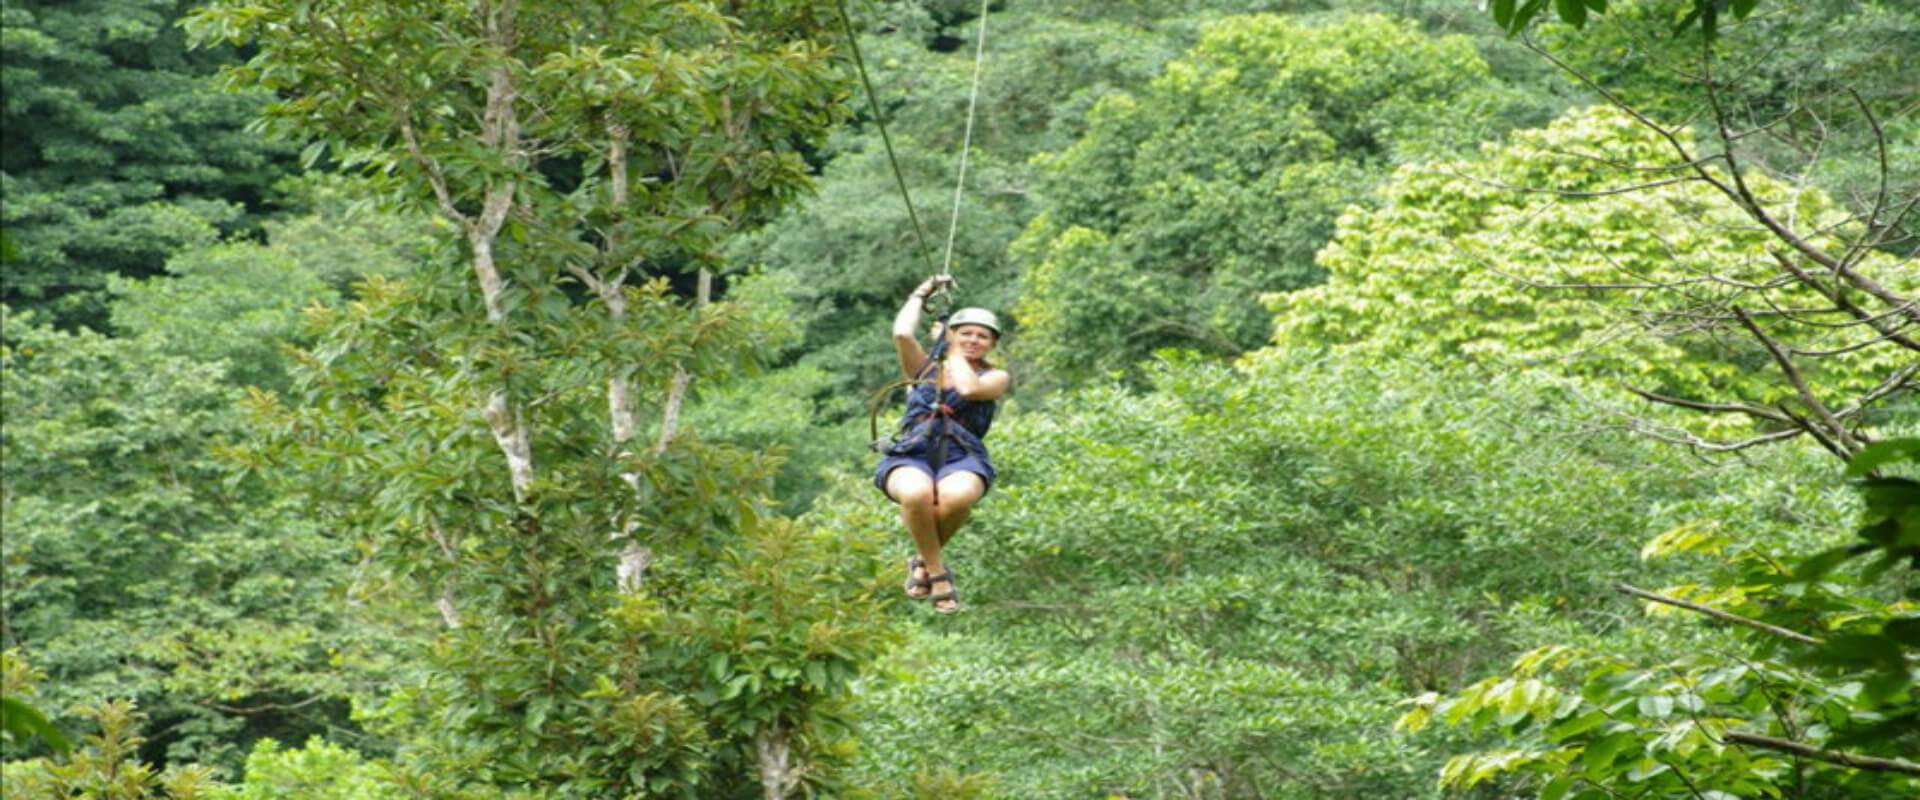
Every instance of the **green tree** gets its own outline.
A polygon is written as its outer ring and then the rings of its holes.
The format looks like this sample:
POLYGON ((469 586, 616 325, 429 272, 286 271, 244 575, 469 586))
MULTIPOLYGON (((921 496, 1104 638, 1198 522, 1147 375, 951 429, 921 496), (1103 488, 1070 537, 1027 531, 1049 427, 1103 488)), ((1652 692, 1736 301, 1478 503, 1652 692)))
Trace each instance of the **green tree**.
POLYGON ((364 760, 358 753, 316 737, 298 749, 287 749, 272 739, 261 739, 247 757, 244 780, 230 785, 213 795, 220 800, 282 800, 290 798, 305 800, 384 800, 403 797, 402 790, 391 781, 385 763, 364 760))
POLYGON ((10 648, 0 652, 0 701, 4 701, 4 725, 0 727, 0 735, 11 749, 16 749, 37 737, 62 756, 71 751, 71 740, 63 730, 49 722, 44 714, 31 700, 37 692, 36 684, 46 678, 45 673, 33 668, 21 658, 16 650, 10 648))
MULTIPOLYGON (((1460 687, 1544 637, 1599 636, 1614 627, 1612 617, 1589 612, 1610 597, 1613 578, 1658 583, 1682 571, 1668 562, 1631 563, 1643 536, 1703 516, 1748 526, 1756 538, 1801 539, 1799 520, 1824 518, 1848 503, 1847 491, 1806 452, 1757 453, 1755 467, 1705 468, 1654 442, 1584 433, 1575 392, 1535 375, 1474 376, 1411 359, 1367 363, 1275 350, 1239 369, 1193 364, 1158 365, 1152 392, 1082 389, 995 426, 1001 480, 950 557, 971 611, 922 630, 886 664, 907 677, 866 699, 868 769, 880 783, 901 787, 943 768, 991 779, 990 797, 1422 797, 1436 794, 1431 776, 1466 737, 1409 741, 1392 735, 1390 696, 1460 687)), ((862 527, 897 537, 863 485, 819 501, 813 512, 830 527, 862 527)), ((1693 641, 1670 636, 1657 645, 1685 650, 1693 641)))
POLYGON ((1600 403, 1618 409, 1617 420, 1658 436, 1710 449, 1733 449, 1808 434, 1845 453, 1859 448, 1882 413, 1915 387, 1912 296, 1920 280, 1910 261, 1863 246, 1848 213, 1815 188, 1788 187, 1762 175, 1704 169, 1690 176, 1691 137, 1683 131, 1664 135, 1628 113, 1604 107, 1570 113, 1543 130, 1523 131, 1479 159, 1403 167, 1383 190, 1379 208, 1349 210, 1320 260, 1333 276, 1325 286, 1270 297, 1280 342, 1324 347, 1343 358, 1409 356, 1468 361, 1496 369, 1539 367, 1614 380, 1649 402, 1679 406, 1700 418, 1661 415, 1624 397, 1600 403), (1755 225, 1755 211, 1774 226, 1755 225), (1856 281, 1879 290, 1855 292, 1856 281))
POLYGON ((1028 353, 1052 380, 1070 383, 1128 365, 1163 346, 1235 355, 1264 341, 1271 321, 1254 300, 1260 292, 1312 286, 1324 276, 1311 257, 1331 232, 1335 213, 1350 200, 1350 187, 1372 184, 1388 164, 1451 151, 1478 141, 1501 127, 1503 94, 1467 38, 1429 38, 1404 20, 1361 15, 1308 24, 1281 16, 1231 17, 1209 24, 1198 43, 1142 92, 1109 94, 1094 108, 1087 133, 1068 150, 1046 158, 1040 191, 1048 204, 1014 246, 1021 273, 1020 316, 1028 353))
POLYGON ((862 582, 843 573, 794 571, 792 585, 765 579, 805 563, 788 543, 806 532, 759 518, 771 458, 702 442, 678 422, 693 377, 713 383, 752 358, 750 316, 732 303, 687 302, 640 276, 713 263, 722 237, 793 200, 810 185, 799 147, 817 147, 845 98, 820 4, 489 2, 443 6, 364 2, 323 5, 217 2, 189 24, 203 40, 240 40, 257 49, 230 79, 281 94, 268 119, 348 160, 392 174, 399 199, 432 212, 458 235, 459 248, 405 281, 369 281, 356 305, 314 317, 318 334, 287 401, 262 395, 256 407, 275 432, 258 465, 306 485, 331 525, 362 538, 386 586, 421 608, 431 601, 444 628, 423 651, 418 680, 390 705, 395 726, 426 734, 402 750, 416 776, 570 796, 785 796, 802 786, 829 787, 843 755, 832 709, 884 637, 862 618, 862 582), (650 445, 640 439, 646 414, 658 423, 650 445))
POLYGON ((185 249, 167 261, 167 274, 146 279, 109 278, 109 317, 115 335, 141 338, 163 352, 202 362, 226 360, 226 380, 237 385, 285 390, 289 370, 284 351, 289 344, 303 344, 300 321, 302 311, 315 306, 335 305, 356 280, 404 274, 435 258, 434 230, 421 215, 371 208, 371 201, 354 198, 377 189, 370 181, 316 174, 284 182, 293 203, 311 209, 306 213, 262 224, 267 242, 237 241, 185 249))
POLYGON ((1604 19, 1581 30, 1551 25, 1526 42, 1528 56, 1592 87, 1603 87, 1612 100, 1665 124, 1687 123, 1695 132, 1701 157, 1723 148, 1749 166, 1791 182, 1818 186, 1873 225, 1890 228, 1873 246, 1907 254, 1915 250, 1914 218, 1905 203, 1920 191, 1920 129, 1907 112, 1920 94, 1904 76, 1899 54, 1920 48, 1920 7, 1882 2, 1839 5, 1818 0, 1779 0, 1744 21, 1726 26, 1710 45, 1693 36, 1673 36, 1661 3, 1620 4, 1604 19), (1716 128, 1723 124, 1733 136, 1723 143, 1716 128))
POLYGON ((149 760, 196 759, 213 766, 236 766, 250 738, 266 735, 297 737, 349 724, 345 705, 355 686, 355 671, 339 669, 360 651, 339 607, 353 556, 347 543, 321 529, 291 502, 275 501, 257 481, 235 480, 218 447, 248 435, 221 362, 202 363, 166 352, 147 338, 110 339, 89 331, 65 334, 38 323, 31 313, 6 314, 0 388, 7 418, 4 454, 5 639, 24 650, 52 679, 40 688, 62 726, 74 722, 66 708, 131 697, 166 731, 150 742, 149 760))
MULTIPOLYGON (((100 733, 83 737, 80 747, 68 752, 58 764, 44 759, 8 760, 0 774, 0 788, 9 796, 50 797, 86 797, 104 800, 146 800, 151 797, 172 800, 197 800, 220 788, 209 769, 198 766, 155 768, 143 758, 141 728, 146 720, 132 701, 120 699, 78 709, 80 713, 99 727, 100 733)), ((0 667, 5 673, 6 693, 9 698, 31 691, 31 683, 44 677, 25 663, 13 649, 0 656, 0 667)))
POLYGON ((1441 773, 1442 783, 1460 789, 1513 776, 1544 798, 1634 796, 1683 798, 1769 796, 1832 798, 1907 796, 1920 789, 1920 764, 1910 759, 1920 738, 1920 695, 1912 666, 1920 650, 1920 616, 1914 613, 1913 557, 1920 552, 1920 481, 1874 473, 1895 463, 1920 464, 1920 439, 1882 442, 1856 458, 1849 472, 1860 477, 1868 517, 1856 540, 1807 558, 1722 533, 1715 524, 1681 526, 1651 541, 1642 553, 1649 558, 1706 553, 1721 565, 1702 582, 1655 593, 1622 584, 1620 590, 1648 601, 1649 612, 1706 614, 1716 627, 1706 647, 1676 658, 1670 653, 1623 653, 1608 643, 1545 646, 1517 660, 1511 670, 1445 695, 1430 693, 1413 699, 1399 725, 1417 731, 1436 718, 1451 725, 1501 729, 1518 748, 1471 752, 1453 758, 1441 773))
POLYGON ((291 168, 291 149, 243 129, 264 101, 263 93, 223 94, 206 77, 232 56, 228 50, 190 51, 175 23, 193 3, 183 0, 87 0, 83 2, 8 0, 0 10, 6 33, 0 39, 7 95, 0 121, 5 145, 0 151, 0 182, 8 199, 0 218, 18 241, 19 262, 9 265, 2 301, 19 308, 53 308, 60 323, 104 323, 103 289, 109 276, 144 277, 158 274, 164 261, 182 247, 206 243, 219 233, 253 229, 273 206, 268 188, 291 168))
MULTIPOLYGON (((790 284, 804 335, 781 355, 787 361, 838 376, 819 400, 828 416, 843 419, 861 414, 864 393, 891 380, 886 359, 874 358, 876 343, 884 342, 885 325, 907 290, 944 262, 961 143, 965 136, 974 62, 972 47, 938 50, 927 44, 937 23, 904 6, 884 6, 859 39, 906 182, 927 238, 927 252, 922 249, 864 98, 855 104, 860 113, 824 149, 820 192, 731 246, 740 259, 761 263, 769 274, 790 284)), ((1040 207, 1032 156, 1068 147, 1085 127, 1087 110, 1107 91, 1140 88, 1195 37, 1194 24, 1161 23, 1150 30, 1037 7, 1014 6, 988 15, 987 52, 980 82, 968 169, 950 265, 965 303, 1010 311, 1018 294, 1018 277, 1006 249, 1040 207)), ((953 35, 972 43, 978 20, 953 30, 953 35)))

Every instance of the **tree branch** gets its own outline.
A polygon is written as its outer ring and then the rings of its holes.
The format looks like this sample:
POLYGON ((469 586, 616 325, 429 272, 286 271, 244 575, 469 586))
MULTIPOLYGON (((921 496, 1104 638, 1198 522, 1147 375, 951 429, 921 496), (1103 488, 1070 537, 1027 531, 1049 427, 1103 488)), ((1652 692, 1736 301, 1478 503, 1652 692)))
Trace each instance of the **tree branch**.
POLYGON ((1729 742, 1796 755, 1838 765, 1859 769, 1920 775, 1920 764, 1902 759, 1867 756, 1839 751, 1824 750, 1799 742, 1756 734, 1740 732, 1727 732, 1723 738, 1729 742))
POLYGON ((1908 312, 1914 308, 1916 300, 1907 300, 1880 314, 1872 313, 1853 302, 1837 287, 1830 287, 1820 281, 1812 274, 1802 269, 1785 253, 1775 250, 1769 251, 1781 267, 1791 273, 1805 285, 1832 301, 1843 310, 1871 326, 1894 342, 1913 350, 1920 351, 1920 342, 1899 333, 1901 327, 1889 325, 1884 318, 1895 314, 1908 312))
MULTIPOLYGON (((682 367, 677 369, 669 388, 662 414, 662 420, 658 438, 653 449, 654 456, 664 453, 676 430, 681 408, 693 377, 682 367)), ((699 278, 696 303, 698 307, 704 307, 710 302, 711 290, 711 272, 703 267, 699 272, 699 278)))
POLYGON ((1624 383, 1618 383, 1622 388, 1645 399, 1659 403, 1708 412, 1735 412, 1783 423, 1793 423, 1792 418, 1775 410, 1743 403, 1715 403, 1699 401, 1659 394, 1624 383))
POLYGON ((1817 645, 1823 643, 1821 639, 1721 610, 1641 589, 1622 582, 1617 582, 1612 586, 1616 591, 1643 599, 1693 611, 1802 643, 1817 645))
MULTIPOLYGON (((1612 105, 1664 139, 1682 161, 1693 167, 1698 177, 1732 200, 1751 218, 1764 227, 1778 239, 1815 262, 1830 269, 1853 285, 1895 306, 1902 306, 1905 299, 1816 247, 1769 215, 1746 185, 1732 151, 1732 132, 1728 129, 1724 108, 1720 105, 1717 93, 1712 91, 1712 79, 1710 73, 1705 79, 1717 129, 1727 150, 1716 157, 1701 158, 1694 156, 1673 131, 1657 123, 1585 74, 1550 53, 1531 40, 1525 40, 1525 46, 1603 97, 1612 105), (1705 166, 1715 160, 1725 161, 1729 169, 1733 186, 1713 175, 1705 166)), ((1920 319, 1920 308, 1907 312, 1916 319, 1920 319)))
POLYGON ((1760 445, 1796 437, 1806 433, 1802 429, 1795 427, 1741 440, 1730 442, 1712 442, 1690 434, 1684 438, 1668 435, 1658 431, 1641 428, 1632 428, 1635 432, 1666 443, 1686 446, 1712 452, 1732 452, 1760 445))
POLYGON ((1767 348, 1782 371, 1796 390, 1811 413, 1817 416, 1834 438, 1837 445, 1844 450, 1844 455, 1857 451, 1859 446, 1823 402, 1814 394, 1788 353, 1775 341, 1757 326, 1743 309, 1735 307, 1734 311, 1742 325, 1767 348))

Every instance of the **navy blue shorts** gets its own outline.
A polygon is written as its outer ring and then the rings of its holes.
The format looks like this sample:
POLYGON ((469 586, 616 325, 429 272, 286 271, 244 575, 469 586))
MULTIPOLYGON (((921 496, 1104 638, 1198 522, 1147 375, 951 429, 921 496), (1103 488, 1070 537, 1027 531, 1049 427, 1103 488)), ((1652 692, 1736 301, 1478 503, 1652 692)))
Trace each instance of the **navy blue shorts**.
POLYGON ((897 455, 887 456, 880 462, 874 477, 874 485, 885 495, 897 502, 887 491, 886 482, 891 472, 899 468, 914 468, 932 477, 935 481, 958 472, 970 472, 980 476, 985 487, 984 494, 991 489, 995 476, 995 471, 989 459, 977 453, 954 448, 957 452, 951 452, 936 476, 928 459, 920 455, 897 455))

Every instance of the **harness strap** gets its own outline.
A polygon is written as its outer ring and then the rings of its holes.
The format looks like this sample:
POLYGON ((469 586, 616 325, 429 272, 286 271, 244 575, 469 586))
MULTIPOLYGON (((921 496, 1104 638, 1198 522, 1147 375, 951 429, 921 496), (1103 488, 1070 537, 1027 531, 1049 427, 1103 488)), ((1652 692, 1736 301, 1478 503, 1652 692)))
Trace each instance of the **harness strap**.
POLYGON ((936 421, 940 428, 929 450, 929 465, 932 469, 931 501, 937 512, 940 502, 939 475, 945 464, 947 438, 951 435, 952 413, 945 403, 946 373, 940 361, 944 357, 948 342, 946 336, 946 315, 942 315, 939 328, 940 338, 928 360, 928 368, 934 372, 935 390, 931 414, 937 411, 943 412, 936 421))

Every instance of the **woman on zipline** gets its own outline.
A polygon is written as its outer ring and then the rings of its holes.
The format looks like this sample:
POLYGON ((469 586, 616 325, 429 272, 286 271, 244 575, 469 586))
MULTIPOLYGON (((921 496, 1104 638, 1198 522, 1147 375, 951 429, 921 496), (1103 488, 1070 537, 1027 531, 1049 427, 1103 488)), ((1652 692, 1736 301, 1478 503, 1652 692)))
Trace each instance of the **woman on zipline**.
POLYGON ((899 438, 886 452, 875 474, 875 486, 901 506, 901 515, 919 553, 909 560, 905 591, 912 598, 930 600, 937 611, 950 614, 961 608, 951 569, 942 561, 942 549, 968 518, 973 505, 988 491, 996 474, 982 440, 990 427, 998 400, 1010 388, 1010 374, 985 360, 998 344, 1002 329, 992 311, 967 307, 952 314, 936 334, 939 338, 931 358, 918 341, 917 331, 927 299, 952 283, 950 276, 933 276, 917 286, 894 318, 892 337, 903 372, 912 384, 899 438))

